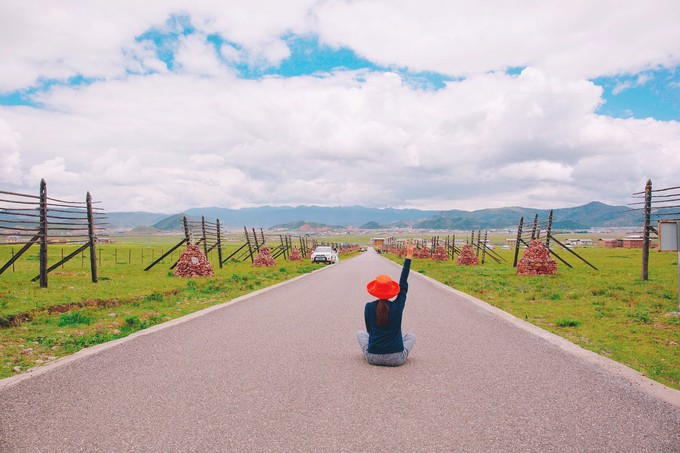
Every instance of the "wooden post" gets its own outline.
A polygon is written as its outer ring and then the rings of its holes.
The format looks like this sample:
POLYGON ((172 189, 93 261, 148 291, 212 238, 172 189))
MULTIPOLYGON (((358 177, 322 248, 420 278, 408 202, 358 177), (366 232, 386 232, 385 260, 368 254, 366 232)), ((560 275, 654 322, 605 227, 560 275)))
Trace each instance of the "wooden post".
POLYGON ((91 196, 89 192, 87 192, 86 199, 87 212, 88 226, 88 232, 90 255, 91 279, 93 283, 98 283, 98 272, 96 256, 96 240, 94 228, 94 222, 92 206, 92 201, 91 196))
POLYGON ((260 249, 260 245, 258 242, 258 240, 256 232, 254 228, 252 228, 253 238, 255 243, 255 247, 258 253, 259 253, 260 249))
POLYGON ((40 288, 47 288, 48 284, 47 259, 47 243, 48 239, 47 234, 47 191, 45 179, 42 179, 40 185, 40 244, 40 288))
POLYGON ((649 253, 650 243, 650 222, 652 198, 652 182, 650 178, 645 187, 645 194, 644 217, 643 241, 642 256, 642 280, 644 281, 648 280, 649 253))
POLYGON ((265 237, 263 231, 262 227, 261 229, 260 227, 261 239, 261 243, 264 245, 266 242, 265 237))
POLYGON ((488 230, 486 230, 482 247, 482 256, 481 263, 484 264, 486 255, 487 243, 488 234, 488 230))
POLYGON ((519 222, 518 227, 515 246, 514 256, 513 267, 517 267, 519 250, 523 226, 523 217, 521 217, 519 222))
POLYGON ((472 229, 471 234, 470 244, 474 247, 474 229, 473 231, 472 229))
POLYGON ((202 239, 204 252, 204 254, 207 260, 208 251, 207 244, 206 231, 205 222, 205 218, 203 215, 201 218, 202 235, 202 239))
POLYGON ((188 221, 186 217, 187 216, 183 216, 183 225, 184 229, 185 237, 186 240, 189 245, 194 245, 191 236, 188 225, 188 221))
POLYGON ((481 230, 478 230, 477 235, 477 242, 476 251, 476 255, 479 259, 480 250, 481 236, 481 230))
POLYGON ((552 232, 553 214, 553 210, 551 209, 549 213, 547 230, 546 235, 546 240, 545 245, 548 250, 550 247, 550 241, 552 232))
POLYGON ((251 245, 247 228, 244 225, 244 230, 248 247, 250 259, 252 264, 254 262, 253 251, 251 245))
POLYGON ((16 260, 18 260, 32 245, 40 240, 40 235, 39 233, 35 236, 26 244, 15 254, 11 258, 11 259, 0 268, 0 275, 11 266, 13 267, 16 260))
POLYGON ((222 268, 223 267, 222 256, 221 233, 221 228, 220 221, 218 218, 216 222, 217 242, 217 250, 219 263, 219 267, 222 268))
POLYGON ((532 228, 531 238, 532 240, 536 239, 536 234, 538 219, 538 214, 535 214, 534 220, 532 228))

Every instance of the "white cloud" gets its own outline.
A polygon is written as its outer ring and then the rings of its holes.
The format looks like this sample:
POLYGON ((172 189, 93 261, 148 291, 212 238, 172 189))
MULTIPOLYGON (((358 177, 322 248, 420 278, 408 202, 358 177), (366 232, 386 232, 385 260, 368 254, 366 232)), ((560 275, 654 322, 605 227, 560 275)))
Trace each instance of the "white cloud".
POLYGON ((418 2, 406 0, 388 0, 367 2, 335 0, 322 3, 315 10, 322 39, 333 46, 346 46, 377 63, 403 65, 415 70, 430 70, 449 74, 464 75, 518 66, 535 66, 548 73, 565 77, 580 78, 642 70, 658 65, 677 65, 680 60, 680 27, 676 26, 680 13, 680 3, 670 0, 624 4, 614 1, 593 2, 582 0, 561 3, 524 1, 488 3, 480 2, 426 0, 418 2))
MULTIPOLYGON (((585 78, 606 74, 633 72, 680 62, 679 2, 661 0, 641 3, 598 2, 483 4, 426 0, 422 2, 316 0, 236 2, 104 2, 50 1, 35 3, 10 0, 0 4, 0 93, 31 86, 39 79, 63 79, 79 74, 98 79, 87 87, 56 86, 33 96, 41 108, 0 106, 0 181, 33 192, 39 178, 46 177, 52 191, 79 195, 89 189, 111 209, 138 209, 171 212, 198 205, 245 206, 264 204, 316 204, 471 208, 521 204, 539 207, 572 205, 596 199, 621 203, 650 177, 658 184, 675 185, 680 166, 680 122, 608 118, 593 114, 602 102, 602 89, 585 78), (239 79, 228 64, 279 65, 291 52, 282 36, 317 34, 322 43, 350 48, 378 64, 468 76, 437 91, 415 90, 392 72, 345 71, 290 78, 239 79), (150 29, 180 32, 171 16, 188 17, 194 33, 178 37, 174 51, 175 71, 169 71, 151 42, 134 39, 150 29), (206 37, 217 32, 227 43, 216 50, 206 37), (508 76, 503 72, 508 66, 527 66, 519 76, 508 76)), ((629 83, 646 84, 646 71, 629 83)))
MULTIPOLYGON (((281 37, 287 34, 318 34, 322 41, 333 46, 345 46, 377 63, 458 75, 475 74, 517 66, 533 66, 546 73, 566 78, 580 78, 619 73, 634 73, 661 65, 672 66, 680 63, 680 29, 677 25, 680 3, 673 0, 621 3, 613 0, 596 2, 581 0, 560 3, 524 1, 490 4, 462 1, 424 0, 418 3, 407 0, 379 0, 368 2, 337 0, 320 1, 312 0, 226 2, 213 0, 148 2, 125 0, 114 2, 66 0, 33 2, 7 0, 0 3, 0 91, 10 91, 34 85, 38 79, 64 79, 77 75, 93 78, 112 78, 125 76, 127 71, 164 71, 164 65, 150 51, 148 43, 136 42, 136 37, 151 29, 164 30, 168 19, 174 16, 188 17, 198 34, 216 33, 241 47, 241 52, 224 45, 221 52, 227 60, 247 61, 255 65, 277 65, 291 53, 281 37)), ((196 58, 207 64, 203 48, 196 46, 197 56, 183 55, 190 60, 196 58)))
POLYGON ((207 76, 166 73, 95 84, 79 88, 57 87, 39 97, 45 109, 3 107, 0 114, 23 140, 12 142, 31 178, 24 180, 27 191, 43 176, 54 190, 76 194, 89 190, 111 210, 143 209, 169 213, 206 205, 238 207, 265 204, 296 204, 402 206, 475 208, 500 205, 567 206, 598 199, 621 204, 651 176, 657 184, 672 183, 680 168, 680 123, 649 120, 618 120, 593 114, 601 100, 601 89, 588 81, 568 81, 529 67, 519 76, 491 73, 474 76, 435 92, 412 89, 392 73, 340 72, 322 77, 271 78, 243 81, 226 72, 207 76))
POLYGON ((216 50, 207 42, 205 34, 192 34, 181 38, 178 50, 175 56, 175 63, 179 65, 182 71, 193 74, 204 75, 217 75, 231 70, 221 64, 217 56, 216 50))
POLYGON ((29 182, 36 184, 42 179, 46 179, 51 183, 68 185, 79 181, 80 177, 77 173, 66 170, 65 160, 62 156, 58 156, 51 159, 32 166, 31 167, 28 173, 29 182))
POLYGON ((22 179, 21 160, 21 156, 19 150, 19 144, 21 139, 21 135, 12 129, 9 123, 0 118, 0 162, 3 162, 0 166, 0 182, 4 183, 15 184, 20 183, 22 179))
MULTIPOLYGON (((151 29, 167 30, 166 21, 173 16, 188 16, 200 34, 219 33, 226 39, 244 47, 254 61, 275 65, 288 55, 287 47, 279 38, 282 33, 298 30, 308 31, 309 9, 315 1, 307 0, 280 2, 274 0, 250 2, 194 1, 190 3, 179 0, 140 3, 132 0, 122 0, 111 3, 99 1, 86 2, 75 0, 50 0, 34 3, 17 0, 8 0, 0 3, 0 27, 3 31, 0 40, 0 92, 11 91, 35 85, 38 79, 65 79, 78 75, 94 78, 111 78, 124 76, 127 70, 164 70, 164 65, 148 51, 144 44, 135 41, 136 37, 151 29)), ((193 49, 200 53, 196 57, 184 54, 188 64, 196 63, 205 71, 207 61, 199 45, 193 49)))
POLYGON ((123 49, 134 45, 133 38, 148 29, 151 24, 165 20, 164 9, 146 4, 133 7, 132 2, 109 4, 103 2, 49 1, 34 3, 17 0, 7 0, 0 5, 0 27, 3 31, 0 41, 0 91, 9 91, 34 85, 38 78, 51 79, 63 79, 79 74, 91 77, 113 77, 124 73, 127 58, 123 49))
POLYGON ((497 176, 504 176, 510 179, 514 179, 522 181, 550 181, 563 182, 567 183, 573 181, 571 167, 561 163, 546 161, 527 161, 510 164, 500 168, 498 172, 497 176))

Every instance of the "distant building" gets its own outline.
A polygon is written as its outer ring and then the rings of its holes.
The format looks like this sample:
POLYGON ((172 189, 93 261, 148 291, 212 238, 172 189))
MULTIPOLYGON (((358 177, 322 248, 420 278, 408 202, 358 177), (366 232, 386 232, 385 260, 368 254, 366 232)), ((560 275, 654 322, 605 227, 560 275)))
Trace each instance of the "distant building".
POLYGON ((602 238, 598 240, 598 244, 603 247, 606 248, 618 248, 619 246, 619 239, 613 238, 602 238))
POLYGON ((377 247, 381 247, 383 246, 385 242, 385 238, 372 238, 371 241, 371 245, 377 247))
POLYGON ((630 235, 622 239, 619 246, 623 248, 643 248, 643 237, 638 235, 630 235))
POLYGON ((593 243, 592 239, 586 238, 569 238, 565 241, 567 245, 576 246, 591 246, 594 244, 593 243))

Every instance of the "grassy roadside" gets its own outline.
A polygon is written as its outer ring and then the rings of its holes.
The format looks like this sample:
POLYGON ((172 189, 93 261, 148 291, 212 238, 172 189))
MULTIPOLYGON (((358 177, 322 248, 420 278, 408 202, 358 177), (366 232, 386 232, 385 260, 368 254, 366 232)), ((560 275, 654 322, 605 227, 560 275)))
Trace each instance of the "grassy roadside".
MULTIPOLYGON (((499 308, 569 340, 585 348, 627 365, 670 387, 680 389, 680 317, 670 315, 678 310, 677 294, 677 254, 652 252, 650 260, 650 280, 646 282, 640 280, 641 259, 639 250, 590 248, 577 250, 599 268, 599 273, 572 259, 567 259, 574 266, 572 270, 559 263, 559 274, 555 276, 518 277, 510 264, 487 263, 482 266, 457 266, 452 261, 440 262, 415 258, 411 269, 429 276, 447 285, 479 298, 499 308)), ((398 256, 385 255, 397 262, 402 262, 398 256)), ((500 251, 511 263, 509 251, 500 251)))
MULTIPOLYGON (((36 274, 37 262, 30 256, 18 261, 14 272, 7 272, 0 277, 0 320, 14 319, 14 324, 0 328, 0 378, 11 376, 70 354, 89 346, 124 337, 139 330, 177 318, 212 305, 218 304, 312 271, 323 266, 310 264, 309 260, 291 262, 278 258, 276 267, 260 268, 251 266, 250 261, 239 263, 228 262, 222 269, 218 268, 216 257, 212 256, 215 277, 190 279, 176 278, 168 269, 173 261, 169 260, 147 272, 142 269, 151 262, 150 248, 140 244, 112 244, 102 246, 103 256, 100 268, 100 281, 96 284, 91 283, 87 266, 77 259, 50 274, 49 289, 43 289, 29 280, 36 274), (145 248, 145 257, 142 261, 142 248, 145 248)), ((153 256, 158 257, 162 246, 168 250, 168 244, 159 244, 153 256)), ((55 248, 50 260, 59 258, 61 251, 55 248)), ((6 260, 7 247, 0 251, 0 260, 6 260)), ((344 261, 357 252, 341 256, 344 261)))

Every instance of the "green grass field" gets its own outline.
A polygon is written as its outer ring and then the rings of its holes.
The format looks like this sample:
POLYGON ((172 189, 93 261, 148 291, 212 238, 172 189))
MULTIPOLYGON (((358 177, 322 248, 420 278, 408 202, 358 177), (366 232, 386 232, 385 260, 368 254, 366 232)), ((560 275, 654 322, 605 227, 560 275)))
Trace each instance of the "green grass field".
MULTIPOLYGON (((48 290, 29 280, 38 273, 37 247, 33 249, 0 277, 0 323, 13 320, 17 325, 0 328, 0 377, 7 377, 89 346, 128 335, 133 332, 251 292, 319 268, 307 262, 286 262, 279 258, 275 268, 254 268, 249 262, 229 263, 219 270, 215 252, 209 255, 217 276, 190 280, 173 277, 168 268, 178 258, 178 252, 150 271, 145 273, 142 269, 180 239, 166 236, 114 237, 115 243, 100 245, 100 282, 90 283, 88 252, 50 273, 48 290)), ((680 317, 668 315, 677 311, 677 254, 651 252, 650 281, 640 281, 641 250, 607 249, 594 247, 576 249, 601 270, 594 271, 565 253, 561 253, 575 268, 570 269, 560 263, 558 276, 518 277, 510 264, 497 264, 489 260, 484 266, 466 267, 447 262, 414 259, 413 269, 479 298, 532 323, 564 337, 586 348, 625 364, 666 385, 680 389, 680 317)), ((335 242, 362 242, 370 237, 332 236, 325 239, 335 242)), ((50 246, 50 262, 54 264, 61 256, 61 246, 50 246)), ((0 247, 0 262, 4 263, 12 253, 10 246, 0 247)), ((225 256, 241 244, 229 241, 225 246, 225 256)), ((510 261, 511 251, 495 249, 510 261)), ((64 246, 64 255, 75 248, 64 246)), ((398 256, 387 256, 399 262, 398 256)))
MULTIPOLYGON (((627 365, 668 386, 680 389, 680 317, 668 315, 678 311, 677 254, 652 251, 650 259, 650 279, 644 283, 641 279, 641 250, 592 248, 575 249, 601 270, 594 271, 564 251, 555 250, 575 268, 571 269, 558 262, 559 274, 555 276, 523 277, 517 276, 511 264, 497 264, 489 260, 482 266, 457 266, 452 261, 440 262, 423 259, 414 259, 412 269, 480 299, 595 352, 627 365)), ((500 250, 501 254, 511 263, 512 251, 500 250)), ((399 256, 387 255, 391 259, 401 263, 399 256)))
MULTIPOLYGON (((229 262, 219 269, 216 251, 209 254, 216 277, 188 279, 174 277, 168 267, 179 257, 179 251, 146 273, 143 269, 180 239, 164 236, 118 238, 119 243, 98 245, 99 283, 91 283, 89 267, 89 252, 85 252, 49 274, 49 288, 42 289, 30 280, 38 274, 38 248, 34 247, 0 277, 0 378, 7 377, 75 352, 85 347, 126 336, 131 333, 237 297, 317 269, 323 265, 313 265, 307 260, 291 262, 278 258, 276 267, 264 268, 253 267, 247 257, 245 262, 229 262)), ((62 257, 62 246, 53 244, 49 249, 49 263, 55 263, 62 257)), ((0 246, 0 262, 4 264, 12 254, 12 246, 0 246)), ((225 257, 241 244, 229 242, 225 244, 225 257)), ((63 254, 68 255, 77 246, 63 246, 63 254)))

